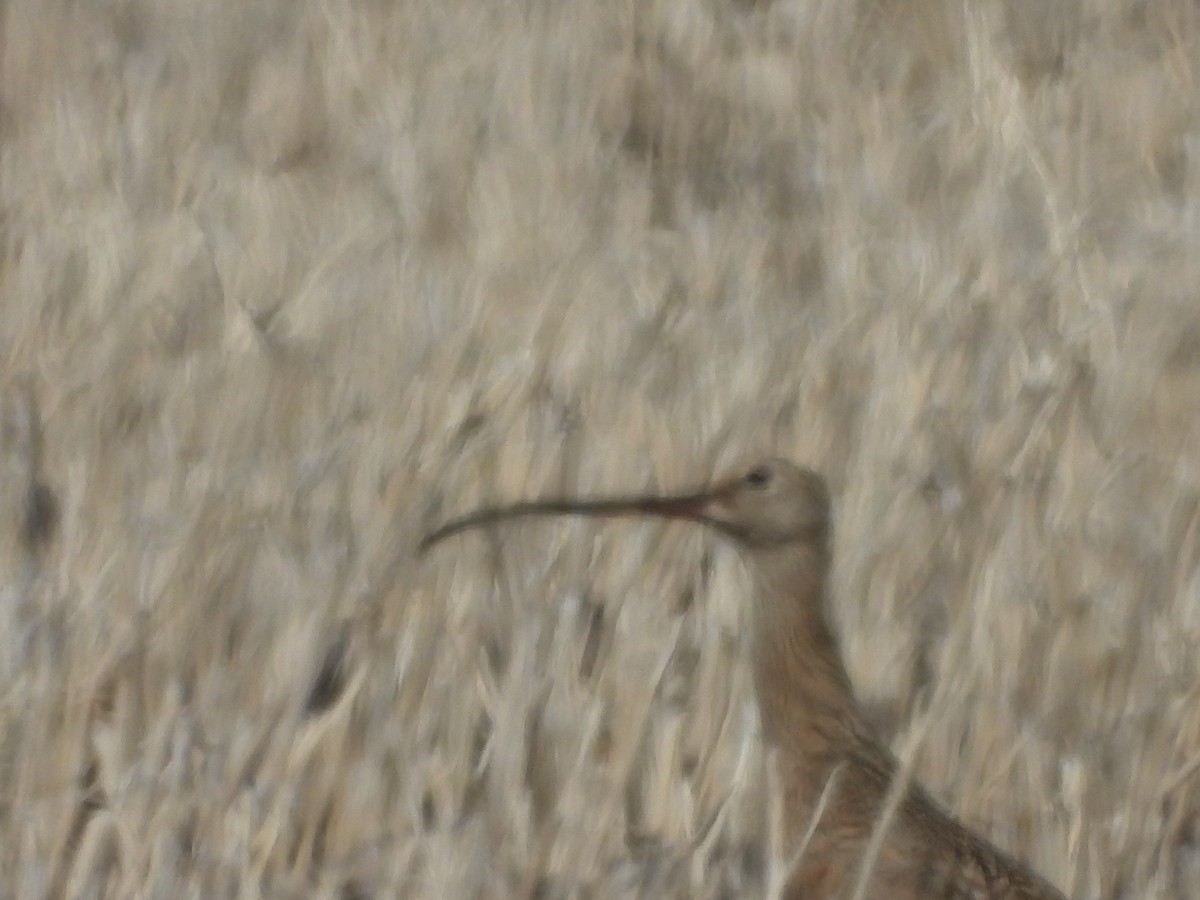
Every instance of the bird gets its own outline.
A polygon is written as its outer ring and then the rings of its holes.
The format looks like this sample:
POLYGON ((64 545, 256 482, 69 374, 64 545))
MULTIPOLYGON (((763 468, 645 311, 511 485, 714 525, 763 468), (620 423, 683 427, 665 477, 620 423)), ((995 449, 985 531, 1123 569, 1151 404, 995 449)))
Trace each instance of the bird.
POLYGON ((676 494, 533 500, 480 509, 447 522, 425 535, 418 548, 422 554, 454 534, 519 517, 565 515, 619 518, 650 517, 698 522, 733 542, 750 573, 749 644, 753 688, 765 742, 772 748, 782 800, 783 847, 797 856, 781 894, 788 900, 823 898, 997 900, 1065 900, 1065 895, 1048 881, 955 818, 920 785, 906 778, 896 757, 873 732, 855 695, 825 603, 831 565, 832 503, 826 480, 815 470, 778 457, 744 465, 704 487, 676 494))

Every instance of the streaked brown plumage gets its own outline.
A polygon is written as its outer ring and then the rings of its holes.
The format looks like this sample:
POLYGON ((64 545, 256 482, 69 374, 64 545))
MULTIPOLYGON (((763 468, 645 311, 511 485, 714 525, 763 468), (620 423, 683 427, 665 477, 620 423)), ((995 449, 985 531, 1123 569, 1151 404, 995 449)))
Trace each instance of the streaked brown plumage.
MULTIPOLYGON (((805 847, 785 889, 786 898, 852 897, 858 883, 874 828, 884 810, 898 765, 893 755, 872 736, 858 705, 824 609, 826 582, 830 566, 831 509, 828 489, 819 474, 784 460, 771 460, 739 471, 706 489, 675 496, 535 501, 476 512, 445 524, 422 540, 422 550, 457 532, 517 516, 563 514, 622 517, 644 515, 693 520, 714 528, 736 542, 754 580, 750 620, 755 689, 766 739, 774 748, 784 796, 783 816, 785 847, 805 847)), ((871 899, 934 898, 1041 900, 1064 897, 1057 889, 944 812, 919 785, 909 785, 894 806, 862 895, 871 899)))

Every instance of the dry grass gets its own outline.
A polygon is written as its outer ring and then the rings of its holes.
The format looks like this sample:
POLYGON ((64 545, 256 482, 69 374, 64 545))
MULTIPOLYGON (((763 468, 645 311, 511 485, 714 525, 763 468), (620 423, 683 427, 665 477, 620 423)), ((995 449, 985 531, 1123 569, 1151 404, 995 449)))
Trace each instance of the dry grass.
POLYGON ((618 2, 11 0, 0 10, 0 464, 0 672, 0 896, 763 897, 772 878, 770 787, 739 640, 745 579, 733 553, 683 525, 529 524, 458 540, 421 563, 412 548, 424 524, 487 499, 688 485, 743 454, 767 449, 823 468, 837 495, 835 611, 853 679, 895 747, 916 747, 915 771, 952 809, 1079 897, 1194 898, 1200 871, 1200 107, 1200 20, 1189 0, 1060 3, 645 0, 618 2), (22 541, 37 426, 30 395, 43 422, 42 475, 61 511, 49 546, 22 541))

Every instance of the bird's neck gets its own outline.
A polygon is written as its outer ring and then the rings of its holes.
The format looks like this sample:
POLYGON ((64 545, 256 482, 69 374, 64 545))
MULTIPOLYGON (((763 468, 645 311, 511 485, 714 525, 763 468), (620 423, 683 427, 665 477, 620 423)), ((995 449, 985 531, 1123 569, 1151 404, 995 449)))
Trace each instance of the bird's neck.
POLYGON ((825 548, 787 546, 756 551, 749 563, 754 577, 755 607, 752 648, 755 685, 766 739, 785 756, 814 770, 822 760, 828 762, 859 746, 866 731, 841 657, 840 648, 825 611, 825 589, 830 560, 825 548))

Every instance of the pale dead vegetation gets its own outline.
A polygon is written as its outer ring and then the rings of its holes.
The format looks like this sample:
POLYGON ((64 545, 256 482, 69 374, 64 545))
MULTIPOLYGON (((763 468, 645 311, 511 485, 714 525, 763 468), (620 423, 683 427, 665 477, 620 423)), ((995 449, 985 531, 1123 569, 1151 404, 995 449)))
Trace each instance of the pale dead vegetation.
POLYGON ((852 680, 890 744, 912 754, 913 772, 948 808, 1078 897, 1194 898, 1200 878, 1200 101, 1200 21, 1191 2, 717 2, 246 2, 9 0, 0 10, 0 674, 0 896, 757 897, 779 882, 769 778, 743 654, 745 574, 732 553, 689 529, 658 525, 532 524, 471 538, 421 563, 414 542, 433 519, 487 502, 527 496, 637 491, 704 480, 722 463, 762 450, 808 462, 828 474, 836 495, 833 604, 852 680), (54 491, 49 540, 30 539, 32 478, 54 491))

